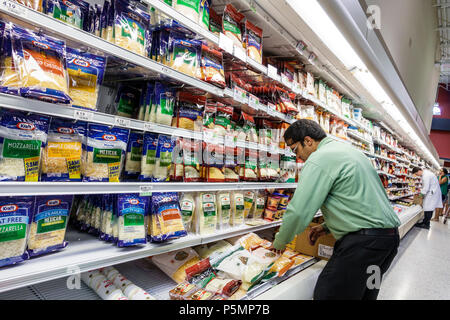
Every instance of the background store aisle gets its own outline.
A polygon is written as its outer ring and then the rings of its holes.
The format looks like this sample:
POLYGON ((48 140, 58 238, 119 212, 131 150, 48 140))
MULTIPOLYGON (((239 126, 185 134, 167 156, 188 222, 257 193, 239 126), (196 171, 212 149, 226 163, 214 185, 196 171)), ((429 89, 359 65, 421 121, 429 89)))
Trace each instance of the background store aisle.
POLYGON ((448 280, 450 277, 450 271, 449 267, 450 259, 450 252, 448 249, 450 245, 450 228, 442 223, 432 222, 430 230, 426 230, 418 228, 413 228, 402 240, 400 244, 399 251, 388 272, 384 277, 378 300, 394 300, 431 299, 433 300, 450 299, 450 293, 448 280))

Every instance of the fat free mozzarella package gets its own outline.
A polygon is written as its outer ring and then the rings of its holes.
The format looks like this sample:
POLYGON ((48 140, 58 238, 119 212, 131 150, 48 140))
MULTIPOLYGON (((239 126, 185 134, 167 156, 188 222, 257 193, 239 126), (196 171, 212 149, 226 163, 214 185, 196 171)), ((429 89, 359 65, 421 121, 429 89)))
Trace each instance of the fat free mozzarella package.
POLYGON ((136 194, 119 194, 117 198, 118 232, 118 240, 117 245, 120 247, 132 246, 147 243, 146 239, 145 218, 149 209, 149 197, 141 197, 136 194))

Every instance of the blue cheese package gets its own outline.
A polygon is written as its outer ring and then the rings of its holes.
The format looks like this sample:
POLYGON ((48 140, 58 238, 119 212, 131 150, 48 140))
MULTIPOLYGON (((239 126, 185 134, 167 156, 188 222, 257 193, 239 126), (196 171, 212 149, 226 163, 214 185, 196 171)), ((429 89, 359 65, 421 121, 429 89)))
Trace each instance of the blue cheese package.
POLYGON ((148 234, 149 240, 152 242, 161 242, 182 237, 187 235, 183 222, 179 202, 178 194, 173 192, 168 192, 166 193, 153 193, 151 201, 151 214, 149 223, 148 234))
POLYGON ((83 52, 67 47, 67 65, 69 80, 69 94, 72 99, 72 106, 74 107, 97 111, 97 102, 100 85, 102 84, 106 65, 106 58, 101 56, 83 52))
POLYGON ((100 239, 108 242, 117 242, 118 232, 118 228, 116 211, 117 205, 117 195, 107 194, 102 196, 102 204, 103 212, 102 217, 100 239))
POLYGON ((155 168, 156 162, 156 155, 158 144, 158 134, 147 132, 144 135, 144 142, 142 151, 141 166, 141 172, 139 176, 139 181, 144 181, 151 182, 155 168))
POLYGON ((34 197, 0 197, 0 267, 21 262, 29 258, 28 252, 26 250, 27 237, 34 204, 34 197))
POLYGON ((127 148, 127 152, 125 162, 124 177, 125 181, 133 181, 137 180, 141 172, 141 164, 143 144, 144 137, 143 133, 139 132, 131 131, 130 136, 127 148))
POLYGON ((65 238, 66 229, 73 199, 73 195, 51 195, 49 196, 37 196, 35 200, 34 212, 30 228, 27 244, 27 251, 31 257, 40 255, 63 249, 68 245, 68 242, 64 240, 65 238))
POLYGON ((0 112, 0 181, 26 181, 35 182, 39 180, 39 171, 41 164, 41 158, 42 150, 46 145, 49 121, 49 117, 32 114, 28 115, 27 113, 13 110, 1 109, 0 112))
POLYGON ((57 118, 52 118, 50 124, 47 143, 42 156, 41 181, 81 181, 81 172, 83 171, 86 153, 85 146, 85 139, 87 131, 87 123, 82 121, 76 121, 57 118))
POLYGON ((43 100, 48 102, 69 104, 71 101, 68 88, 68 75, 66 67, 66 47, 64 41, 45 35, 36 33, 19 27, 14 25, 12 30, 13 57, 15 68, 19 70, 20 86, 20 94, 25 97, 43 100))
POLYGON ((80 0, 46 0, 46 11, 47 15, 64 22, 68 24, 83 30, 88 31, 89 11, 90 6, 87 2, 80 0))
POLYGON ((118 239, 117 246, 120 247, 132 246, 142 244, 146 244, 147 240, 145 222, 149 205, 149 197, 141 197, 136 194, 121 194, 117 196, 117 203, 118 211, 117 209, 118 225, 118 239))
POLYGON ((89 124, 88 128, 86 166, 83 181, 114 182, 119 182, 120 174, 122 172, 123 162, 124 159, 130 132, 128 129, 118 128, 111 128, 105 125, 89 124))

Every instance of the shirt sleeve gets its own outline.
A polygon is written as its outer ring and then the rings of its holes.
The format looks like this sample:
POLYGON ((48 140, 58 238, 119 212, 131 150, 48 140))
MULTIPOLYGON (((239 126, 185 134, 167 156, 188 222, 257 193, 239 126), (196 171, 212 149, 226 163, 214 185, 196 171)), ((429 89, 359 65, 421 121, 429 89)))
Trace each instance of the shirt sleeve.
POLYGON ((302 170, 297 188, 292 199, 288 205, 284 215, 282 224, 279 231, 276 235, 273 244, 273 248, 280 250, 284 249, 286 245, 292 241, 296 235, 302 233, 310 223, 320 207, 321 207, 333 185, 334 181, 326 172, 317 165, 313 163, 307 163, 302 170))
POLYGON ((430 184, 431 180, 429 176, 427 175, 423 175, 422 179, 423 185, 421 192, 421 194, 425 196, 428 192, 430 188, 430 184))

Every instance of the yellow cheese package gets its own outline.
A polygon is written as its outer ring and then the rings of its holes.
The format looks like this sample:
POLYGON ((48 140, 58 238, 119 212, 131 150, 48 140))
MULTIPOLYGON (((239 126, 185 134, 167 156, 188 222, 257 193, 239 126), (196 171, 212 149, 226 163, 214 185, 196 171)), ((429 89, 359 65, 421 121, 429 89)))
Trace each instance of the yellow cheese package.
POLYGON ((210 83, 222 88, 226 88, 225 78, 225 74, 223 64, 223 54, 219 51, 209 47, 205 45, 202 45, 201 62, 201 68, 202 80, 210 83))
POLYGON ((137 2, 134 2, 122 0, 114 0, 114 10, 115 14, 114 21, 114 43, 119 46, 124 48, 132 52, 145 56, 146 54, 146 48, 149 36, 150 15, 138 6, 137 2))
POLYGON ((230 226, 231 212, 231 193, 227 191, 217 192, 216 198, 218 215, 218 228, 223 229, 229 228, 230 226))
POLYGON ((223 173, 224 163, 224 146, 218 144, 204 143, 204 157, 203 159, 207 169, 207 182, 225 182, 225 177, 223 173))
POLYGON ((244 224, 244 211, 245 207, 244 200, 244 196, 243 192, 235 191, 233 193, 232 191, 231 201, 231 205, 232 211, 231 216, 231 220, 230 224, 233 226, 239 226, 243 224, 244 224))
POLYGON ((95 55, 88 53, 84 53, 78 50, 67 47, 67 66, 69 77, 69 94, 72 99, 72 106, 96 111, 99 88, 102 83, 106 64, 106 58, 101 56, 95 55))
POLYGON ((175 70, 179 71, 194 78, 198 78, 200 74, 199 70, 200 70, 201 49, 202 43, 198 40, 189 40, 185 39, 185 37, 175 33, 171 33, 169 40, 169 56, 167 62, 168 66, 175 70))
POLYGON ((42 100, 50 102, 55 102, 67 104, 71 102, 68 86, 68 75, 66 65, 66 49, 65 42, 61 40, 41 34, 35 33, 29 30, 20 28, 15 25, 12 28, 12 42, 14 65, 18 69, 21 84, 20 93, 23 96, 42 100))
POLYGON ((198 254, 191 248, 185 248, 187 249, 182 249, 163 254, 153 256, 151 259, 154 264, 159 268, 167 275, 176 282, 180 283, 184 282, 186 278, 186 274, 185 270, 190 267, 194 265, 200 261, 198 254))
POLYGON ((203 125, 203 115, 205 107, 206 101, 206 96, 193 95, 192 93, 185 91, 181 91, 178 95, 177 103, 176 108, 176 127, 197 132, 202 131, 203 125))
POLYGON ((238 239, 239 244, 247 250, 250 251, 254 250, 260 247, 261 245, 265 240, 258 236, 258 235, 254 233, 250 233, 238 239))
POLYGON ((183 222, 182 215, 179 203, 179 199, 177 193, 166 192, 168 193, 153 193, 152 198, 151 214, 148 233, 149 237, 152 242, 161 242, 182 237, 187 235, 183 222))
POLYGON ((35 182, 39 180, 39 171, 41 164, 41 158, 42 150, 46 145, 49 121, 49 117, 17 111, 5 109, 0 109, 0 181, 26 181, 35 182))
POLYGON ((85 139, 87 131, 87 123, 80 121, 76 122, 69 120, 55 118, 51 118, 47 144, 42 155, 42 164, 41 177, 42 181, 81 181, 81 173, 85 166, 85 158, 86 154, 85 145, 85 139))
POLYGON ((217 216, 216 197, 214 193, 204 192, 206 193, 199 193, 197 197, 197 223, 197 233, 201 235, 207 235, 212 234, 216 232, 217 224, 217 216))
POLYGON ((17 2, 23 5, 33 9, 40 12, 43 12, 43 0, 14 0, 17 2))
POLYGON ((103 182, 119 182, 120 174, 121 174, 130 132, 128 129, 118 128, 111 128, 107 126, 94 124, 89 124, 88 127, 86 165, 83 181, 93 182, 91 181, 103 182))
POLYGON ((12 48, 12 41, 11 36, 12 24, 5 24, 0 20, 0 32, 3 31, 2 39, 0 41, 3 41, 3 45, 0 51, 0 92, 5 93, 18 95, 21 84, 19 74, 17 67, 14 62, 12 48))

